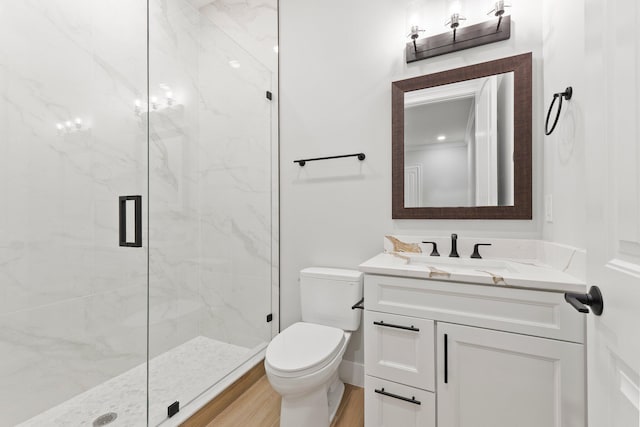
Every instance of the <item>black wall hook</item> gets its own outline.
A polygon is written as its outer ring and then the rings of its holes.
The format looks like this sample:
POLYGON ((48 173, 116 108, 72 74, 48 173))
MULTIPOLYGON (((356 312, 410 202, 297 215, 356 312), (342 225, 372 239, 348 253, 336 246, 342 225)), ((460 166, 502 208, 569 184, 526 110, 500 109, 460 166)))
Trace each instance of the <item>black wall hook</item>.
POLYGON ((545 134, 548 136, 554 131, 558 121, 561 111, 563 99, 569 100, 572 98, 573 90, 571 86, 568 86, 564 92, 556 93, 553 96, 553 100, 548 111, 545 124, 545 134), (549 131, 549 121, 552 110, 555 103, 558 98, 559 100, 559 104, 556 116, 552 126, 549 131))

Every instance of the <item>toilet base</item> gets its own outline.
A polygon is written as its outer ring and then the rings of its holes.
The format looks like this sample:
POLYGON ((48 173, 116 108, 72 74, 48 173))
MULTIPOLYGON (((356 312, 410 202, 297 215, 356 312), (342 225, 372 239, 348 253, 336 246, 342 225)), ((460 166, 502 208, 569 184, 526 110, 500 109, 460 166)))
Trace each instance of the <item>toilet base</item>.
POLYGON ((335 417, 336 414, 344 393, 345 387, 344 383, 337 377, 331 386, 327 394, 328 396, 329 418, 329 423, 331 423, 335 417))
POLYGON ((321 387, 320 389, 306 395, 282 397, 280 423, 280 427, 329 427, 335 416, 338 408, 343 396, 345 388, 344 384, 336 375, 329 388, 321 387))

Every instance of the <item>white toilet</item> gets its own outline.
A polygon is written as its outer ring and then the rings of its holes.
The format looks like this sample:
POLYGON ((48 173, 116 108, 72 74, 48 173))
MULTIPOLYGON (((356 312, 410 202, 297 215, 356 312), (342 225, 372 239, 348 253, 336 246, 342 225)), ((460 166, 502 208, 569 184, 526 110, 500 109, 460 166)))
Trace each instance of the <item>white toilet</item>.
POLYGON ((351 335, 360 326, 361 310, 353 310, 352 306, 361 299, 363 290, 362 273, 351 270, 315 267, 303 269, 300 273, 300 287, 302 314, 302 322, 295 323, 276 336, 267 347, 265 359, 265 370, 271 385, 282 397, 280 427, 328 427, 335 415, 344 391, 344 384, 338 377, 338 369, 351 335))

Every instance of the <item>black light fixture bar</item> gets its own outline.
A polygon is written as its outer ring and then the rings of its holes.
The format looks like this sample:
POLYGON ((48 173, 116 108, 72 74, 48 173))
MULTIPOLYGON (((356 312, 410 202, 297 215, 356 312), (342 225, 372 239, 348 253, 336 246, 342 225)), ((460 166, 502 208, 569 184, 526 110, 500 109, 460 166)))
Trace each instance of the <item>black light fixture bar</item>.
POLYGON ((341 155, 324 157, 294 160, 294 163, 298 163, 301 167, 305 166, 306 162, 324 160, 341 158, 352 157, 356 157, 361 161, 363 161, 366 157, 364 153, 357 153, 353 154, 341 155))
POLYGON ((509 14, 508 16, 501 16, 496 20, 491 20, 465 27, 457 27, 455 33, 451 31, 422 39, 415 40, 406 44, 406 62, 410 63, 449 53, 509 39, 511 34, 510 29, 511 18, 509 14))

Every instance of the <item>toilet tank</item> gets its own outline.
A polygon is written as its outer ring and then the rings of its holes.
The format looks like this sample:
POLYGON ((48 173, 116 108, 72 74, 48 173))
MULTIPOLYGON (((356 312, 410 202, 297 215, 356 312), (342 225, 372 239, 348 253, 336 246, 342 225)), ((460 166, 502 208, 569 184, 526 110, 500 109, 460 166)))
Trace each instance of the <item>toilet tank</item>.
POLYGON ((335 327, 348 331, 354 331, 359 328, 361 316, 361 310, 350 308, 363 297, 363 273, 353 270, 318 267, 312 267, 301 270, 300 275, 300 286, 302 321, 335 327))

